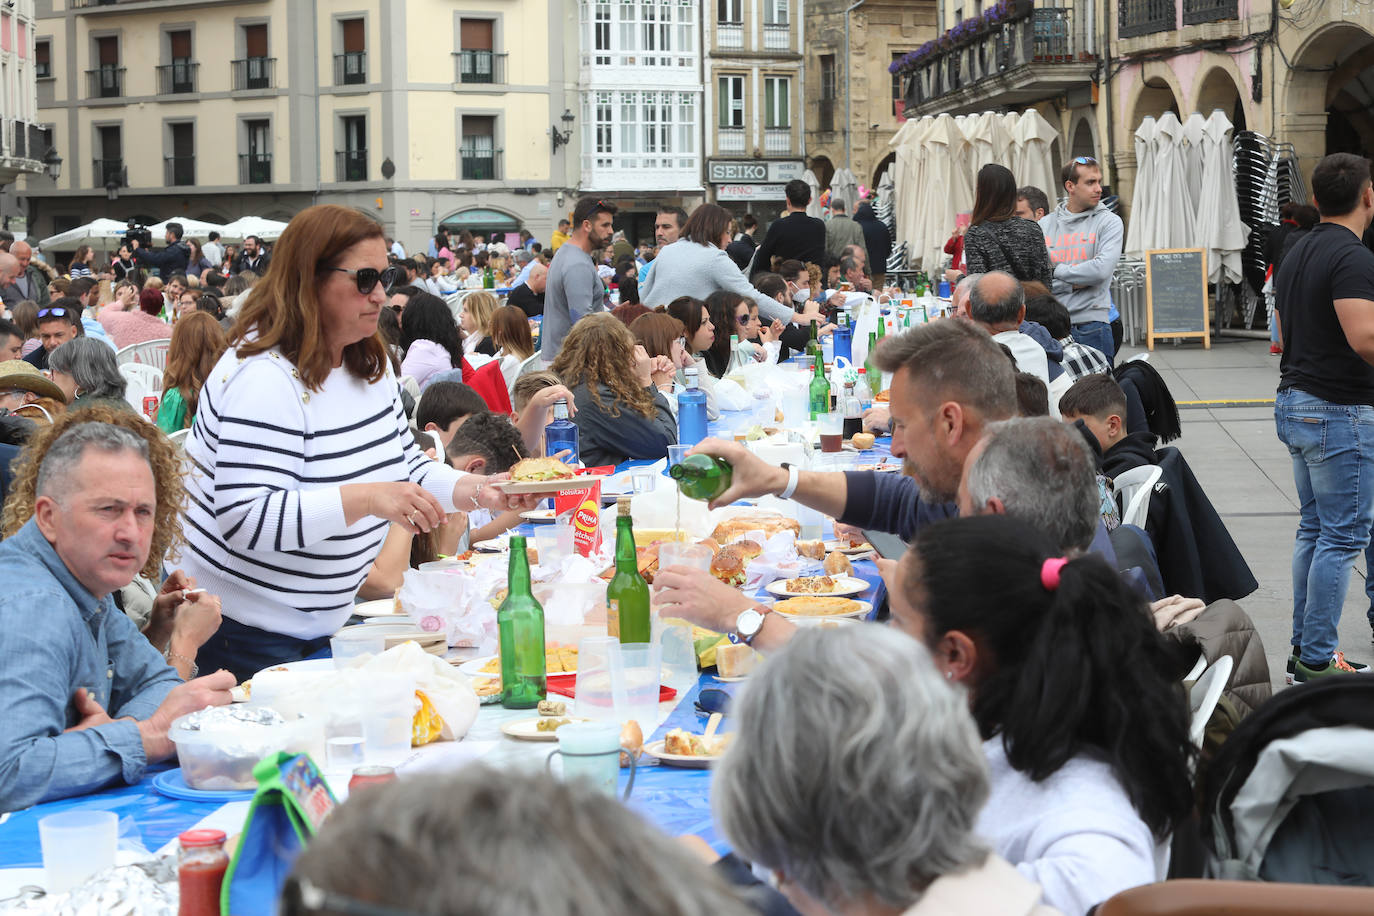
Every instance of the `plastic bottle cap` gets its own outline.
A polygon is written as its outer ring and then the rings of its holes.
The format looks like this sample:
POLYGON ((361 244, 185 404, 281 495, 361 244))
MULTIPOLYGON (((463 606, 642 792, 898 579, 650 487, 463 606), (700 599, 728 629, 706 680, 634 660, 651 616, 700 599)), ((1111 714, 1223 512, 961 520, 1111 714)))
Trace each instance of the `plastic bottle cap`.
POLYGON ((183 832, 179 835, 178 839, 182 847, 188 848, 197 847, 208 847, 223 844, 226 840, 227 836, 224 831, 215 829, 196 829, 183 832))

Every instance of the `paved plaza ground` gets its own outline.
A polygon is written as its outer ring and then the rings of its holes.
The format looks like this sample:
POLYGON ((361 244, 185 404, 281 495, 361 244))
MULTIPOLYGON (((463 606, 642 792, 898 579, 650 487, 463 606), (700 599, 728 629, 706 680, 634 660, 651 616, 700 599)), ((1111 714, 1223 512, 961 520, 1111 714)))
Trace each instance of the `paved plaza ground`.
MULTIPOLYGON (((1172 444, 1181 449, 1244 555, 1260 585, 1257 591, 1240 602, 1255 622, 1265 646, 1272 682, 1276 689, 1283 686, 1291 632, 1291 554, 1299 510, 1288 451, 1276 437, 1272 401, 1277 383, 1279 357, 1269 354, 1267 340, 1218 337, 1207 351, 1197 342, 1158 342, 1149 359, 1161 374, 1179 404, 1183 436, 1172 444)), ((1366 620, 1365 563, 1361 557, 1353 574, 1339 628, 1340 646, 1352 660, 1371 662, 1371 631, 1366 620)), ((1144 345, 1123 347, 1122 359, 1143 351, 1144 345)))

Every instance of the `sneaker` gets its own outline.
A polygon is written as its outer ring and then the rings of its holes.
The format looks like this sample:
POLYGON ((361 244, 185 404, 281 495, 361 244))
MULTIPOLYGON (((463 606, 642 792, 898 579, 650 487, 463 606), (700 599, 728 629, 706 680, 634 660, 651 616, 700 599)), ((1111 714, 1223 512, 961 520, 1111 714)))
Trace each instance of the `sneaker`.
POLYGON ((1277 344, 1271 344, 1269 352, 1273 355, 1277 355, 1283 352, 1281 347, 1277 344))
POLYGON ((1303 683, 1308 681, 1341 674, 1364 672, 1369 666, 1361 663, 1353 663, 1346 660, 1343 653, 1338 651, 1333 657, 1331 662, 1323 668, 1314 670, 1306 665, 1299 659, 1294 660, 1294 683, 1303 683))
POLYGON ((1290 686, 1294 683, 1295 677, 1295 667, 1298 660, 1298 654, 1295 650, 1289 657, 1287 662, 1286 671, 1285 683, 1290 686))

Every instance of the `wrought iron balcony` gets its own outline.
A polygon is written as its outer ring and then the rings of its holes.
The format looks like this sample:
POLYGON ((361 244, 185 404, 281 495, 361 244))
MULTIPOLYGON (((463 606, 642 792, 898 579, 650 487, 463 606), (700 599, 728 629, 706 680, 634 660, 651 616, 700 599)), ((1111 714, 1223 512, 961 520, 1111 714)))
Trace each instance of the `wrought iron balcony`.
POLYGON ((112 181, 119 187, 127 186, 127 172, 122 159, 117 158, 113 159, 93 159, 93 185, 98 188, 106 188, 112 181))
POLYGON ((461 169, 461 177, 465 180, 496 180, 500 179, 501 150, 479 149, 464 147, 460 149, 461 169))
POLYGON ((1127 38, 1173 30, 1176 26, 1176 0, 1118 0, 1118 37, 1127 38))
POLYGON ((363 84, 367 82, 367 64, 365 51, 352 51, 334 55, 335 69, 335 85, 346 85, 363 84))
POLYGON ((336 181, 343 182, 356 182, 368 180, 368 155, 366 149, 362 150, 352 150, 336 151, 336 181))
POLYGON ((175 60, 170 64, 156 67, 158 95, 192 93, 196 91, 198 68, 198 63, 190 60, 175 60))
POLYGON ((744 128, 738 127, 720 126, 718 130, 717 148, 720 154, 741 154, 745 152, 746 144, 746 133, 744 128))
POLYGON ((764 49, 769 50, 792 50, 792 27, 786 23, 764 23, 763 27, 764 49))
POLYGON ((786 127, 766 128, 764 132, 764 154, 772 156, 791 154, 793 145, 791 128, 786 127))
POLYGON ((488 50, 462 50, 454 53, 456 71, 455 82, 467 84, 502 84, 506 83, 505 68, 507 54, 503 52, 499 53, 488 50))
POLYGON ((123 92, 125 68, 113 65, 103 65, 98 68, 86 71, 89 81, 88 98, 118 98, 123 96, 123 92))
POLYGON ((1183 25, 1191 25, 1217 21, 1238 19, 1238 7, 1237 0, 1183 0, 1183 25))
POLYGON ((250 57, 231 61, 231 88, 236 91, 267 89, 274 88, 275 57, 250 57))
POLYGON ((272 154, 256 153, 239 155, 239 179, 241 184, 270 184, 272 180, 272 154))
POLYGON ((737 22, 716 22, 716 49, 735 50, 744 49, 744 36, 743 23, 737 22))
POLYGON ((188 157, 164 157, 164 181, 167 186, 187 186, 196 184, 195 156, 188 157))
POLYGON ((1023 17, 992 24, 970 23, 959 38, 943 37, 903 75, 907 118, 940 111, 981 110, 989 104, 1008 105, 1037 100, 1090 82, 1097 61, 1092 16, 1083 14, 1083 6, 1092 0, 1061 0, 1028 9, 1023 17), (958 99, 948 98, 959 92, 958 99))

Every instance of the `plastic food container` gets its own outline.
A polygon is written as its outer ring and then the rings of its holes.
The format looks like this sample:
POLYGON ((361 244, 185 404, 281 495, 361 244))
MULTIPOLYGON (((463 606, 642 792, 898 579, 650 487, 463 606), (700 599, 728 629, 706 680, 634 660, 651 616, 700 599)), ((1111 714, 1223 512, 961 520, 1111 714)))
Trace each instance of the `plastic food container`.
POLYGON ((258 786, 252 772, 255 765, 264 757, 287 749, 295 734, 295 728, 272 709, 239 704, 225 707, 210 707, 176 718, 170 727, 169 737, 175 744, 184 782, 189 788, 205 790, 253 790, 258 786))

